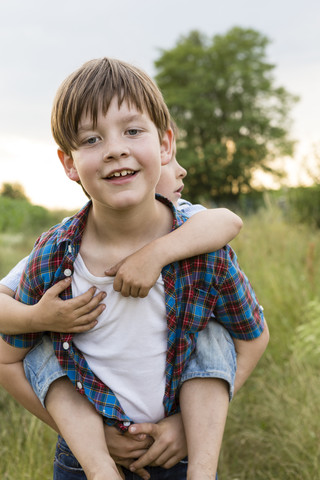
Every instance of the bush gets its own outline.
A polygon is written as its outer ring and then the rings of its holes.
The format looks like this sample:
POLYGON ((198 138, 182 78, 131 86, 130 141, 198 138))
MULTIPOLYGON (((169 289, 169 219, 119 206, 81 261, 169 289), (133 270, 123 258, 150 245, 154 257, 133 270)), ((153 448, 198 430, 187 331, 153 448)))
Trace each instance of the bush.
POLYGON ((308 223, 316 226, 320 229, 320 185, 316 185, 311 187, 301 187, 288 189, 287 198, 289 209, 291 219, 300 222, 308 223))
POLYGON ((69 214, 64 211, 50 211, 43 207, 34 205, 23 199, 14 199, 4 196, 0 196, 0 233, 18 233, 27 234, 32 233, 37 236, 51 226, 61 221, 61 219, 69 214))

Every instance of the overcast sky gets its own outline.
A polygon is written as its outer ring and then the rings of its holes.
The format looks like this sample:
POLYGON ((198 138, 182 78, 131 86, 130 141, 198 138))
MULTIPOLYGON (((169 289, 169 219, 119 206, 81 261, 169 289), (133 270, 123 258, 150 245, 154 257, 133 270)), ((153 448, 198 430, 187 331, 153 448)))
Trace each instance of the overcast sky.
POLYGON ((299 140, 298 151, 311 151, 312 143, 320 142, 320 2, 316 0, 270 0, 262 2, 258 0, 158 0, 120 0, 116 1, 102 0, 0 0, 0 185, 5 181, 22 183, 28 195, 34 203, 50 206, 80 207, 85 200, 79 186, 66 179, 56 156, 50 130, 50 113, 53 97, 57 88, 65 77, 87 60, 103 56, 111 56, 133 63, 146 71, 152 76, 154 72, 153 63, 159 56, 159 50, 173 47, 180 36, 196 29, 211 36, 224 33, 233 26, 251 27, 268 36, 272 42, 268 50, 268 60, 278 65, 275 71, 276 83, 284 86, 292 93, 299 95, 301 99, 293 111, 294 125, 292 135, 299 140))

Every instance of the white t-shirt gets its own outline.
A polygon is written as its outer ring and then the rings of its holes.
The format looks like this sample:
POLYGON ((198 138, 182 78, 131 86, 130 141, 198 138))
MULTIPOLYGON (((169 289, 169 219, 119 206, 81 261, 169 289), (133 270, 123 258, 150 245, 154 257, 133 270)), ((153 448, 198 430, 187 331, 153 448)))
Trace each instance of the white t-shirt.
POLYGON ((163 281, 161 275, 146 298, 124 297, 113 289, 114 277, 96 277, 89 272, 80 255, 75 259, 72 286, 73 296, 77 296, 87 291, 92 285, 96 285, 99 290, 108 293, 105 300, 106 308, 98 318, 98 324, 88 332, 73 335, 73 342, 84 355, 91 369, 115 394, 126 414, 137 423, 148 422, 156 423, 164 417, 163 399, 165 390, 165 372, 167 345, 167 327, 163 281))

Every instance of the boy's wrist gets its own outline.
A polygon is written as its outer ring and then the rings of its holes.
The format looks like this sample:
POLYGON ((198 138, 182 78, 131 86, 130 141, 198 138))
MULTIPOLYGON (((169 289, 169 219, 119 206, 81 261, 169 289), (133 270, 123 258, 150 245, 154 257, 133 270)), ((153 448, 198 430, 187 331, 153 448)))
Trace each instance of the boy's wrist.
POLYGON ((159 268, 161 269, 166 265, 172 262, 174 257, 173 257, 169 240, 168 235, 165 235, 154 240, 144 247, 149 250, 152 256, 154 261, 158 264, 159 268))
POLYGON ((43 315, 41 312, 41 305, 38 303, 35 304, 30 306, 31 307, 26 310, 28 311, 25 319, 26 321, 26 325, 28 328, 27 332, 39 332, 43 330, 44 330, 44 326, 42 322, 43 320, 43 315))

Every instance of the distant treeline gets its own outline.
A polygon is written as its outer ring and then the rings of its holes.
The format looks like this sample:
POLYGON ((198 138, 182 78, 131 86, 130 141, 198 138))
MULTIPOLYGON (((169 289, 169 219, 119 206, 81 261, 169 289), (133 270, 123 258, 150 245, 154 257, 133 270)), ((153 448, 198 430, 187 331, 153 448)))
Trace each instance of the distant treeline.
MULTIPOLYGON (((312 187, 301 187, 284 189, 273 191, 272 190, 243 194, 237 197, 221 197, 212 203, 216 206, 225 206, 245 216, 255 213, 259 210, 274 205, 279 207, 287 220, 294 222, 308 223, 320 228, 320 185, 316 185, 312 187)), ((13 233, 40 233, 55 224, 60 222, 63 218, 74 212, 59 210, 49 210, 40 206, 33 205, 26 199, 15 199, 0 195, 0 233, 10 232, 13 233)))
POLYGON ((255 213, 260 209, 267 208, 273 205, 279 207, 283 213, 286 220, 293 222, 306 223, 320 228, 320 185, 318 184, 311 187, 284 188, 279 190, 272 190, 256 191, 246 194, 242 194, 237 197, 221 197, 213 203, 217 206, 224 206, 236 211, 241 215, 245 216, 255 213))
POLYGON ((0 233, 23 233, 27 234, 34 233, 35 235, 40 234, 52 226, 60 222, 66 216, 70 215, 70 212, 59 210, 49 210, 41 206, 33 205, 26 199, 15 199, 0 195, 0 233))
POLYGON ((291 210, 291 214, 296 221, 312 224, 320 228, 320 184, 307 188, 302 187, 293 189, 289 189, 287 193, 287 199, 288 205, 291 210))

